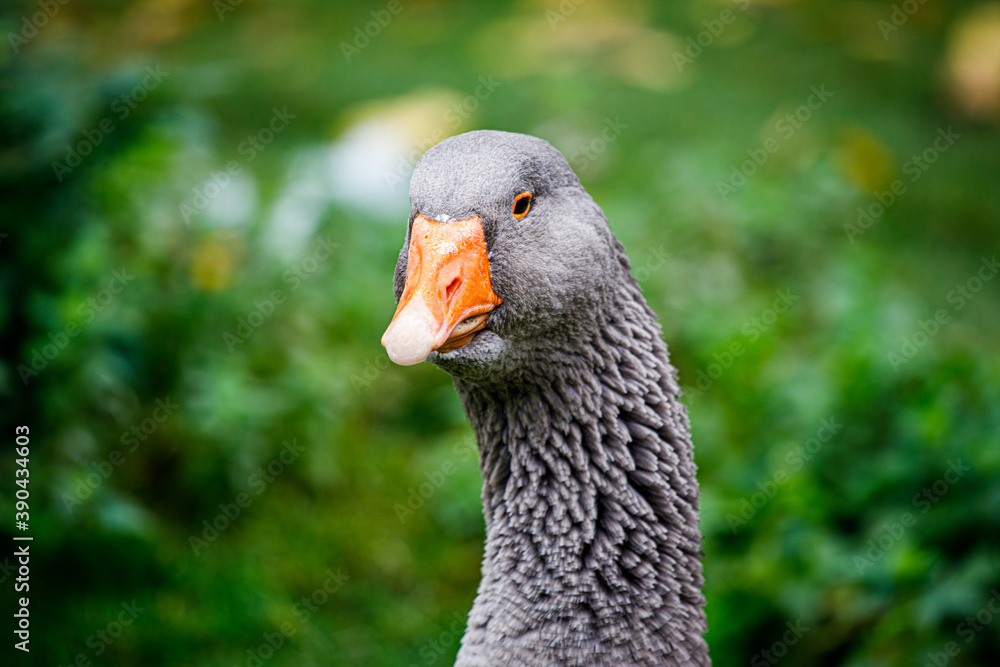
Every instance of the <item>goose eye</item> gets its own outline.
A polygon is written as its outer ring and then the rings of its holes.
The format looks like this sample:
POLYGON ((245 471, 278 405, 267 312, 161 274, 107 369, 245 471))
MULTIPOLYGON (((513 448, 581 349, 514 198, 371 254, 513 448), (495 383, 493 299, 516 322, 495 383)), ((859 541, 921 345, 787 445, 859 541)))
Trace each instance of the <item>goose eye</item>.
POLYGON ((519 194, 515 197, 512 210, 513 214, 516 219, 522 219, 528 214, 531 204, 532 196, 529 192, 524 192, 519 194))

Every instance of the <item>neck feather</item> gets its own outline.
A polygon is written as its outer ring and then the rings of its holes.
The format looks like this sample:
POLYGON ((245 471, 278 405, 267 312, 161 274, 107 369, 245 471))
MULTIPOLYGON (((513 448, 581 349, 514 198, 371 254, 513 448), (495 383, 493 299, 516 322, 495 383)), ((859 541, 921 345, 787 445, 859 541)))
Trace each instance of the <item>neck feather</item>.
POLYGON ((487 534, 480 594, 470 618, 470 630, 500 627, 507 638, 528 635, 554 620, 568 624, 562 635, 568 646, 583 646, 594 640, 622 645, 641 633, 651 656, 688 654, 694 664, 707 664, 707 649, 701 636, 705 630, 698 522, 698 489, 686 410, 678 399, 680 390, 656 321, 633 280, 571 343, 539 341, 532 357, 532 373, 499 386, 455 381, 477 438, 484 484, 482 496, 487 534))

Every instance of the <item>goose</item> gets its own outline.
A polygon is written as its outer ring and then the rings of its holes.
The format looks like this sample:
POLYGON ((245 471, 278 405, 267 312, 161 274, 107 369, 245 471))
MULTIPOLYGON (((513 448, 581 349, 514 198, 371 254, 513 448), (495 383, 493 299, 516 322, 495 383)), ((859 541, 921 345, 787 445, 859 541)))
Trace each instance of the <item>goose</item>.
POLYGON ((460 667, 587 665, 709 665, 698 520, 699 492, 687 414, 656 316, 644 299, 624 251, 603 214, 561 154, 546 141, 527 135, 482 129, 451 137, 429 149, 415 166, 410 185, 411 212, 393 280, 397 309, 381 340, 392 362, 403 366, 428 361, 450 374, 476 438, 480 460, 485 536, 481 578, 455 664, 460 667))

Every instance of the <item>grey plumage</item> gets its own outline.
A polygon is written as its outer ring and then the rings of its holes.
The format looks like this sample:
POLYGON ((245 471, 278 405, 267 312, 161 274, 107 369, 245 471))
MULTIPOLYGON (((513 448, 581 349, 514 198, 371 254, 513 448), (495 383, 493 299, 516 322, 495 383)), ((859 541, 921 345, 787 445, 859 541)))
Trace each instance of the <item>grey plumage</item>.
MULTIPOLYGON (((627 257, 603 215, 561 155, 544 140, 517 134, 481 130, 453 137, 430 149, 417 165, 411 181, 411 226, 416 213, 444 222, 479 214, 489 254, 493 290, 503 301, 471 343, 446 354, 432 352, 428 360, 451 374, 475 433, 480 453, 486 538, 481 581, 456 664, 463 667, 505 665, 709 665, 703 597, 697 485, 687 416, 656 318, 630 273, 627 257), (533 193, 532 208, 525 219, 513 219, 510 201, 523 190, 533 193)), ((400 299, 406 278, 409 227, 395 275, 396 299, 400 299)))

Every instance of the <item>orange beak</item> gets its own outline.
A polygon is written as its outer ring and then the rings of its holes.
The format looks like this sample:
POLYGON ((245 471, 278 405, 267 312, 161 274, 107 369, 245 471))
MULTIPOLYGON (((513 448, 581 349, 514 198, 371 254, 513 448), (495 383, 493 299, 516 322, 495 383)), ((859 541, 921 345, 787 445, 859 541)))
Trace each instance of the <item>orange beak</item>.
POLYGON ((467 344, 477 332, 485 327, 487 314, 502 302, 492 289, 489 259, 479 216, 446 223, 437 222, 418 214, 413 221, 408 256, 406 283, 395 314, 381 340, 392 362, 401 365, 411 365, 424 361, 432 350, 447 352, 467 344))

